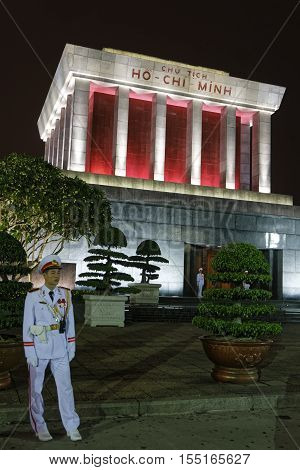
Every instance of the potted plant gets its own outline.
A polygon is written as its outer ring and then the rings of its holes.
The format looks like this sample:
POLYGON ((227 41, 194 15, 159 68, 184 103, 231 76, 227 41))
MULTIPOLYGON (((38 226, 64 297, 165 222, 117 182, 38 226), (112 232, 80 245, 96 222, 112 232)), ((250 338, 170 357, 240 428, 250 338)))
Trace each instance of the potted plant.
POLYGON ((198 327, 211 332, 214 336, 205 336, 201 338, 204 349, 208 357, 215 365, 211 374, 214 379, 221 382, 248 383, 254 380, 259 380, 260 374, 258 367, 271 347, 274 338, 282 332, 281 324, 269 322, 277 309, 269 301, 272 294, 267 288, 271 280, 270 268, 261 251, 251 244, 245 243, 231 243, 220 250, 212 261, 212 266, 215 272, 208 276, 213 284, 227 282, 232 286, 226 289, 214 287, 207 289, 204 293, 204 302, 198 306, 198 315, 193 318, 193 324, 198 327))
POLYGON ((152 262, 161 263, 169 263, 169 261, 161 256, 161 251, 158 243, 153 240, 146 240, 141 242, 136 251, 136 255, 129 258, 132 264, 132 266, 141 270, 141 283, 130 284, 130 286, 140 288, 140 293, 132 293, 130 296, 130 304, 158 304, 159 298, 159 289, 161 284, 149 282, 158 279, 159 275, 157 273, 160 269, 160 267, 150 263, 152 262))
POLYGON ((118 266, 129 267, 128 256, 122 252, 114 250, 113 248, 122 248, 127 246, 127 241, 125 236, 122 231, 117 228, 104 226, 95 239, 94 244, 99 246, 88 251, 90 255, 83 260, 88 263, 87 265, 89 271, 79 275, 80 278, 86 278, 86 280, 77 281, 75 285, 91 288, 90 292, 83 295, 85 303, 85 323, 91 326, 116 326, 123 327, 125 319, 125 303, 127 299, 127 295, 131 292, 137 292, 137 289, 121 286, 121 281, 133 281, 133 278, 128 274, 119 271, 118 266))
POLYGON ((26 282, 19 282, 15 280, 16 277, 25 276, 30 272, 30 268, 28 268, 26 258, 26 253, 20 242, 6 232, 2 231, 0 233, 0 389, 9 387, 11 383, 10 371, 21 363, 23 356, 23 348, 22 337, 14 333, 14 328, 22 326, 24 302, 26 294, 33 284, 26 282))

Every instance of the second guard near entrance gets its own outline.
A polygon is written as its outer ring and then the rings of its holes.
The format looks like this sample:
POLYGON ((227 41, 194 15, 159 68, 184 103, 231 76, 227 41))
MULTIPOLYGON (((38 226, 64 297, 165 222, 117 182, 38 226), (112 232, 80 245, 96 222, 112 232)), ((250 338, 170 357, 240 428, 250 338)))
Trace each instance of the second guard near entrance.
POLYGON ((60 414, 64 426, 70 439, 74 441, 82 439, 78 429, 80 421, 75 409, 69 362, 75 357, 75 331, 73 307, 69 289, 57 286, 60 278, 61 262, 60 258, 53 254, 42 259, 37 270, 44 276, 45 284, 40 288, 31 290, 27 295, 25 303, 23 326, 23 337, 25 354, 29 368, 29 411, 31 424, 36 435, 40 440, 45 441, 52 439, 43 416, 44 412, 44 405, 42 393, 46 368, 49 364, 55 380, 57 389, 60 414))

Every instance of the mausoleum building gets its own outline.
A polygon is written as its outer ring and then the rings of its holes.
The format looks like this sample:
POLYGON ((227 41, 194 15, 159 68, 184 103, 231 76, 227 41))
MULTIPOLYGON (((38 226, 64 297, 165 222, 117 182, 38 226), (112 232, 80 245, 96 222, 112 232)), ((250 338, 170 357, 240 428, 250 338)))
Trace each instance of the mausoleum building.
MULTIPOLYGON (((77 176, 92 185, 100 185, 111 202, 114 225, 124 231, 128 240, 128 254, 134 254, 137 246, 142 240, 150 238, 157 241, 169 263, 161 268, 161 295, 194 295, 196 271, 201 266, 209 272, 211 259, 220 246, 231 241, 247 241, 253 243, 264 252, 271 264, 273 276, 273 293, 275 298, 295 298, 300 295, 300 209, 294 206, 291 196, 273 194, 271 183, 271 126, 272 114, 278 112, 285 91, 284 87, 232 77, 227 72, 189 65, 112 49, 95 50, 67 44, 65 48, 38 121, 40 135, 45 144, 45 160, 64 171, 70 176, 77 176)), ((74 267, 74 278, 86 269, 83 259, 87 254, 87 243, 82 241, 67 243, 60 255, 64 263, 74 267)), ((138 281, 138 272, 131 271, 138 281)))

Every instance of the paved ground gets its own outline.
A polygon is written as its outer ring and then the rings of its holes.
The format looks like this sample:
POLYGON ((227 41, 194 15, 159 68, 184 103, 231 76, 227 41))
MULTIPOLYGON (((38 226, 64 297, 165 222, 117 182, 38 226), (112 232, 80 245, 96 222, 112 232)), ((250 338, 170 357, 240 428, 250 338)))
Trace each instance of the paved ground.
MULTIPOLYGON (((274 347, 262 371, 260 383, 245 386, 215 383, 210 376, 211 364, 204 353, 199 338, 202 332, 188 323, 135 323, 124 328, 102 327, 77 327, 78 341, 77 355, 72 364, 72 373, 77 409, 82 418, 98 416, 136 416, 219 410, 254 410, 285 407, 300 407, 300 324, 287 324, 284 328, 284 333, 274 347)), ((11 389, 0 391, 0 422, 26 419, 27 395, 27 371, 25 360, 23 365, 13 372, 13 385, 11 389)), ((49 374, 45 382, 44 395, 47 419, 58 419, 55 383, 49 374)))
POLYGON ((60 424, 56 423, 49 424, 49 428, 52 433, 54 439, 47 443, 41 443, 35 438, 28 425, 22 424, 15 428, 9 424, 2 426, 0 434, 0 449, 85 449, 104 449, 111 450, 115 449, 126 450, 136 449, 201 450, 225 450, 282 449, 295 450, 300 448, 300 411, 285 409, 278 414, 274 410, 254 412, 196 413, 192 415, 180 416, 160 416, 133 418, 110 418, 91 421, 83 421, 80 429, 84 440, 79 443, 73 443, 66 436, 60 424))

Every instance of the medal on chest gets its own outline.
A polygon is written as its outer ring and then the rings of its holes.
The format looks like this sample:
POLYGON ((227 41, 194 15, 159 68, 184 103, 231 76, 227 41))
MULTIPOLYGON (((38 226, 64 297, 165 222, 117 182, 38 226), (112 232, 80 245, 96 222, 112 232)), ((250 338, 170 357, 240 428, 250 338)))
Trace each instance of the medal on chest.
MULTIPOLYGON (((47 302, 45 302, 48 310, 52 315, 56 323, 59 323, 59 333, 65 333, 66 327, 66 311, 67 303, 65 299, 60 295, 62 294, 60 289, 58 289, 58 292, 60 296, 55 305, 51 305, 47 302)), ((46 300, 46 293, 44 289, 40 293, 41 297, 46 300)))

